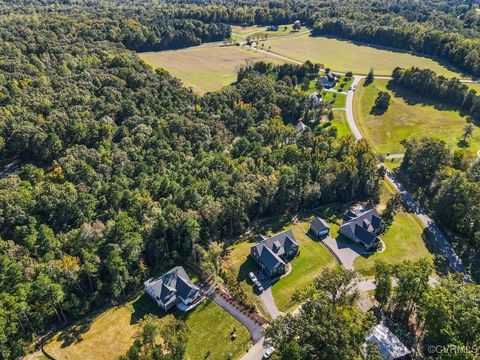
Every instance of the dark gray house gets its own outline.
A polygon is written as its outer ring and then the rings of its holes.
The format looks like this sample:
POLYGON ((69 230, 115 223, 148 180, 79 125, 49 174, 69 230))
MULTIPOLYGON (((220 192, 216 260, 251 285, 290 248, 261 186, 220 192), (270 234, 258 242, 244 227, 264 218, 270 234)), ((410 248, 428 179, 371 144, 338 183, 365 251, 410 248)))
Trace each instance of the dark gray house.
POLYGON ((288 230, 268 238, 261 238, 257 239, 258 243, 251 248, 251 255, 267 274, 272 277, 277 277, 281 275, 285 272, 286 263, 290 261, 298 252, 299 246, 295 239, 292 231, 288 230))
POLYGON ((328 235, 330 230, 330 228, 326 222, 326 221, 321 218, 317 217, 310 223, 310 230, 315 236, 319 237, 323 237, 328 235))
POLYGON ((362 245, 369 250, 375 248, 379 242, 379 238, 378 236, 382 230, 382 222, 379 215, 375 209, 370 209, 354 215, 352 212, 348 212, 344 218, 344 223, 340 226, 339 233, 345 236, 358 244, 362 245))
POLYGON ((200 290, 191 282, 189 277, 182 266, 177 266, 161 276, 157 278, 152 278, 144 282, 145 291, 165 310, 170 310, 175 304, 179 310, 186 311, 192 309, 199 302, 197 302, 201 297, 200 290))

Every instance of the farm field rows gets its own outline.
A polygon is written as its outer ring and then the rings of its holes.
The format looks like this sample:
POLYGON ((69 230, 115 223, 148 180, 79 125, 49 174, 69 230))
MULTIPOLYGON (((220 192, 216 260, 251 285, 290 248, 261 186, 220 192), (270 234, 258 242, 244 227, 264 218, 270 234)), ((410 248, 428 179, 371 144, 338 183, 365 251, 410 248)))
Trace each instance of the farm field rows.
POLYGON ((209 44, 185 49, 153 52, 146 52, 138 54, 141 59, 155 68, 163 68, 169 72, 174 76, 182 80, 185 86, 192 87, 194 91, 200 94, 210 91, 218 90, 236 80, 238 69, 248 61, 269 61, 275 63, 282 63, 278 59, 252 49, 246 49, 242 47, 232 46, 222 46, 209 44))
MULTIPOLYGON (((399 142, 403 139, 419 138, 423 136, 435 137, 446 141, 452 148, 456 148, 457 144, 463 133, 463 129, 467 123, 465 116, 461 116, 456 109, 447 107, 440 103, 422 98, 405 90, 394 88, 388 85, 388 80, 378 79, 368 86, 364 87, 362 83, 357 87, 354 102, 355 117, 362 134, 380 154, 395 153, 401 153, 405 150, 399 142), (384 114, 378 115, 370 114, 379 91, 388 91, 392 96, 390 106, 384 114)), ((480 148, 480 129, 476 127, 467 150, 476 153, 480 148)))

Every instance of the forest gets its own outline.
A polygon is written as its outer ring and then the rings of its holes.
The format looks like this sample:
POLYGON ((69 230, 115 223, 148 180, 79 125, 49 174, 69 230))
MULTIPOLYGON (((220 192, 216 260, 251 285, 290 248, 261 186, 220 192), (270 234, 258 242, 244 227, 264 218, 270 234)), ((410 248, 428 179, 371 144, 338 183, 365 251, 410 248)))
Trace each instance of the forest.
POLYGON ((192 256, 195 243, 206 246, 212 240, 221 241, 240 233, 252 219, 271 214, 280 214, 335 201, 378 197, 380 179, 374 155, 367 143, 338 138, 330 131, 307 132, 298 137, 289 123, 301 117, 306 101, 293 87, 277 77, 275 68, 263 73, 250 69, 245 70, 240 81, 220 92, 198 97, 163 70, 153 71, 122 45, 71 29, 84 27, 78 18, 50 15, 46 18, 27 17, 5 21, 0 29, 1 84, 0 133, 0 157, 3 164, 17 161, 17 170, 0 180, 0 352, 5 359, 13 359, 24 353, 28 344, 51 328, 73 320, 98 307, 120 301, 138 290, 147 277, 192 256))
MULTIPOLYGON (((13 360, 25 353, 29 344, 56 326, 70 322, 98 308, 117 303, 138 291, 146 278, 194 256, 196 245, 207 247, 213 240, 221 243, 242 232, 251 221, 260 217, 289 213, 330 203, 361 199, 377 202, 383 173, 377 169, 377 158, 366 142, 337 137, 335 131, 320 128, 297 135, 291 124, 302 117, 307 108, 305 97, 292 86, 291 78, 304 79, 317 74, 318 64, 272 66, 263 64, 241 68, 237 82, 218 92, 199 97, 162 69, 154 71, 131 52, 186 47, 230 37, 230 24, 288 23, 297 18, 311 26, 326 17, 383 23, 397 17, 430 28, 455 31, 463 40, 477 35, 480 21, 472 2, 403 1, 351 2, 214 1, 177 2, 142 1, 135 5, 113 0, 91 1, 28 0, 0 2, 0 242, 0 357, 13 360), (3 169, 14 163, 13 173, 3 169), (432 8, 438 13, 433 19, 429 14, 432 8)), ((438 217, 454 230, 477 239, 468 245, 478 249, 478 219, 462 205, 465 199, 478 199, 478 168, 455 155, 448 155, 442 144, 433 146, 447 156, 433 169, 420 170, 424 178, 411 180, 432 194, 438 217), (447 209, 454 209, 462 221, 449 223, 447 209)), ((479 71, 475 40, 462 42, 447 55, 438 55, 474 74, 479 71)), ((410 174, 419 163, 413 160, 423 143, 406 143, 407 153, 402 168, 410 174)), ((331 322, 339 318, 334 308, 326 307, 331 322)), ((353 334, 358 342, 363 330, 353 334)))

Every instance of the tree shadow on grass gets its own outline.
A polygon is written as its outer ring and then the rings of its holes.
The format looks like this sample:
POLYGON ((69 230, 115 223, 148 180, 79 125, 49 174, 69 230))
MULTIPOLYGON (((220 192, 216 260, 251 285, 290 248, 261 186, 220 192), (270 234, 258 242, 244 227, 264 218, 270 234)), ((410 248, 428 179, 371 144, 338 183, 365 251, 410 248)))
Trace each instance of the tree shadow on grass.
POLYGON ((460 107, 435 100, 430 99, 421 95, 415 93, 405 88, 398 85, 391 80, 387 83, 387 89, 393 93, 395 97, 400 97, 404 100, 406 104, 413 106, 415 105, 430 106, 437 110, 442 111, 457 111, 462 116, 467 115, 460 107))
POLYGON ((132 325, 137 323, 146 315, 154 315, 161 318, 169 314, 169 312, 164 311, 147 293, 143 293, 141 296, 130 304, 127 306, 131 306, 132 313, 130 323, 132 325))
POLYGON ((431 59, 440 65, 451 71, 459 74, 466 77, 471 77, 471 75, 459 69, 450 63, 443 60, 437 57, 432 56, 427 54, 423 54, 392 47, 370 43, 362 42, 345 38, 330 34, 323 34, 321 35, 310 35, 310 37, 321 37, 350 43, 358 46, 365 47, 373 48, 378 50, 382 50, 402 54, 410 54, 415 56, 419 56, 431 59))
POLYGON ((65 348, 70 346, 83 340, 83 334, 87 333, 90 329, 92 323, 99 317, 103 314, 99 314, 101 315, 88 317, 88 318, 80 323, 72 325, 61 331, 61 332, 57 338, 57 341, 61 342, 60 348, 65 348))

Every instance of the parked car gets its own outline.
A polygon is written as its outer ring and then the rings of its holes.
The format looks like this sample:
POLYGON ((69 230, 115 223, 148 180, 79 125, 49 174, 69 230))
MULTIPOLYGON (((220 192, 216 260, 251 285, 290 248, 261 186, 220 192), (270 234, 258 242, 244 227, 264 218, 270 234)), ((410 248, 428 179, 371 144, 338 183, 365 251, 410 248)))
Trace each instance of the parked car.
POLYGON ((257 290, 262 291, 264 290, 261 284, 257 279, 254 283, 254 285, 259 289, 257 290))
POLYGON ((250 271, 249 276, 250 279, 253 283, 258 282, 258 281, 254 273, 252 271, 251 273, 250 271))
POLYGON ((268 359, 272 355, 275 350, 276 349, 272 346, 271 346, 267 348, 263 356, 263 359, 268 359))

